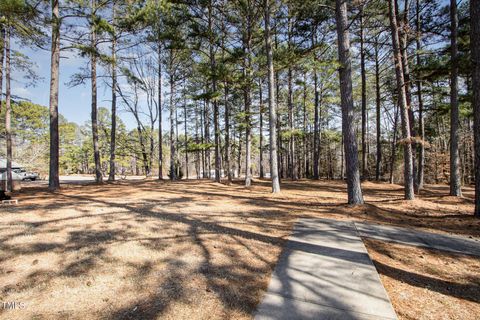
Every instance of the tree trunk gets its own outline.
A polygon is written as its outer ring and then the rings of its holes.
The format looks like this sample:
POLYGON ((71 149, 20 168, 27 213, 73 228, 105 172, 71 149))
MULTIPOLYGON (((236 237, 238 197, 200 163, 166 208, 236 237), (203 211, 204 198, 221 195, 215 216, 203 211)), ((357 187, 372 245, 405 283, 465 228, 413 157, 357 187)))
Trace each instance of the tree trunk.
POLYGON ((241 173, 241 163, 242 147, 241 149, 242 144, 241 139, 242 135, 242 131, 240 129, 238 135, 239 135, 238 140, 238 146, 237 163, 237 174, 240 179, 241 173))
POLYGON ((375 81, 376 103, 376 163, 376 181, 380 181, 382 162, 382 155, 381 132, 381 103, 380 80, 380 73, 379 58, 378 37, 375 43, 375 49, 374 47, 375 55, 375 81))
POLYGON ((11 51, 10 47, 11 35, 11 28, 8 24, 6 27, 5 46, 5 67, 6 89, 6 96, 5 119, 5 133, 7 152, 6 156, 7 158, 6 175, 7 173, 6 192, 13 192, 12 166, 12 147, 11 124, 11 51))
POLYGON ((178 118, 179 120, 178 113, 178 107, 177 109, 175 104, 175 117, 174 121, 175 125, 175 150, 175 164, 176 172, 176 179, 178 179, 180 175, 180 167, 181 169, 179 158, 177 152, 178 154, 179 144, 179 132, 178 128, 179 124, 178 118))
MULTIPOLYGON (((424 181, 425 141, 424 142, 425 137, 424 135, 425 133, 423 115, 423 107, 422 84, 421 80, 417 74, 417 95, 419 110, 418 119, 419 129, 419 133, 421 141, 418 150, 418 162, 417 177, 418 189, 419 191, 423 189, 424 181)), ((421 65, 420 50, 421 52, 421 27, 420 4, 420 0, 416 0, 416 26, 417 30, 416 45, 416 60, 417 66, 420 67, 421 65)))
POLYGON ((116 38, 115 25, 116 21, 115 2, 112 2, 112 18, 113 30, 111 54, 112 62, 111 67, 112 77, 111 75, 112 85, 112 89, 111 93, 112 97, 111 106, 111 121, 110 144, 110 169, 109 174, 108 181, 114 181, 116 172, 115 163, 116 139, 116 107, 117 95, 116 89, 117 85, 116 50, 116 38))
MULTIPOLYGON (((230 129, 230 107, 228 102, 229 88, 229 84, 227 78, 224 78, 224 105, 225 111, 224 109, 225 115, 224 113, 225 121, 225 148, 224 146, 225 154, 225 163, 224 167, 227 172, 227 178, 228 184, 232 183, 233 179, 231 169, 231 165, 230 158, 231 160, 230 129)), ((224 35, 222 38, 222 48, 226 47, 225 46, 225 38, 227 34, 225 24, 223 19, 222 21, 222 28, 224 35)), ((225 57, 225 50, 222 51, 222 59, 226 58, 225 57)), ((227 2, 222 3, 225 5, 227 2)), ((224 7, 221 9, 225 9, 224 7)))
POLYGON ((304 76, 303 91, 303 125, 302 146, 302 158, 303 168, 301 171, 299 168, 299 177, 302 178, 302 175, 306 177, 308 176, 307 155, 306 139, 307 131, 307 77, 305 72, 304 76))
MULTIPOLYGON (((313 179, 318 180, 320 176, 319 173, 320 146, 320 106, 319 101, 318 78, 317 69, 316 64, 313 69, 314 75, 314 125, 313 148, 313 179)), ((312 34, 312 45, 311 43, 312 49, 316 44, 316 33, 317 31, 315 27, 315 31, 312 34)), ((314 62, 315 64, 318 58, 314 55, 314 62)))
POLYGON ((394 183, 394 174, 396 155, 397 138, 398 126, 398 118, 399 108, 397 103, 395 106, 394 114, 395 113, 394 119, 393 134, 391 146, 391 151, 390 168, 390 172, 389 183, 392 184, 394 183))
MULTIPOLYGON (((250 120, 250 116, 247 116, 246 119, 247 122, 245 136, 245 145, 246 143, 245 150, 245 186, 247 187, 251 186, 252 180, 251 158, 251 133, 250 120)), ((250 110, 250 107, 248 107, 247 110, 250 110)), ((246 114, 251 112, 247 111, 246 114)))
POLYGON ((161 58, 162 50, 161 43, 159 38, 157 45, 158 45, 158 104, 158 166, 159 170, 158 175, 159 180, 163 180, 163 138, 162 125, 163 127, 162 120, 162 56, 161 58))
MULTIPOLYGON (((244 90, 245 114, 245 146, 245 186, 247 187, 251 186, 252 177, 251 166, 251 114, 250 116, 252 100, 251 95, 251 82, 252 78, 251 69, 251 58, 252 24, 250 14, 248 14, 246 24, 246 37, 244 40, 244 47, 245 59, 244 72, 246 84, 244 90)), ((248 8, 250 8, 250 1, 248 1, 248 8)))
MULTIPOLYGON (((344 144, 344 140, 342 136, 341 145, 341 169, 340 178, 343 182, 344 178, 344 169, 345 165, 344 163, 345 155, 344 151, 345 149, 344 144)), ((332 159, 331 152, 331 148, 329 148, 329 159, 330 175, 332 180, 334 180, 335 177, 334 176, 332 159)))
MULTIPOLYGON (((206 173, 206 178, 210 179, 211 177, 211 167, 210 146, 210 122, 209 107, 209 103, 207 99, 204 102, 204 128, 205 132, 204 134, 205 142, 207 146, 205 150, 206 173)), ((208 88, 206 88, 205 92, 209 92, 208 88)))
POLYGON ((313 145, 313 179, 318 180, 320 176, 319 173, 320 146, 320 116, 319 118, 320 110, 319 100, 318 81, 318 77, 316 69, 314 69, 314 96, 315 94, 314 101, 314 135, 313 140, 314 138, 313 145))
POLYGON ((0 115, 2 111, 3 97, 3 69, 5 54, 5 30, 4 26, 0 23, 0 115))
POLYGON ((360 15, 360 54, 361 76, 361 101, 362 123, 362 132, 361 136, 362 144, 362 179, 367 179, 368 174, 367 171, 367 145, 366 141, 367 127, 367 111, 366 80, 365 59, 364 36, 364 25, 363 6, 362 4, 360 15))
MULTIPOLYGON (((220 143, 219 120, 218 100, 215 97, 212 101, 213 106, 214 126, 214 142, 215 172, 215 182, 221 182, 220 169, 220 143)), ((210 58, 211 78, 212 91, 215 95, 217 88, 216 69, 216 64, 214 48, 213 21, 213 12, 212 1, 210 0, 208 8, 208 15, 209 37, 209 54, 210 58)))
POLYGON ((288 142, 288 147, 289 147, 287 160, 288 166, 288 176, 293 180, 297 179, 296 171, 295 148, 294 125, 294 121, 293 99, 292 76, 292 70, 290 67, 288 70, 288 127, 290 135, 288 142))
MULTIPOLYGON (((199 133, 198 118, 199 114, 198 110, 198 106, 199 105, 195 104, 195 142, 198 146, 199 143, 199 133)), ((197 147, 195 151, 196 156, 195 165, 196 175, 196 179, 200 179, 200 155, 199 148, 197 147)))
POLYGON ((458 57, 457 34, 458 24, 457 5, 456 0, 450 0, 450 7, 451 31, 451 52, 450 89, 450 104, 451 108, 450 115, 450 189, 450 195, 460 197, 461 193, 460 159, 459 148, 459 115, 458 92, 458 57))
POLYGON ((143 165, 145 174, 147 177, 150 171, 150 170, 147 153, 143 136, 143 132, 139 118, 137 116, 137 130, 139 137, 139 141, 141 149, 143 165))
MULTIPOLYGON (((215 170, 215 179, 216 183, 221 181, 221 177, 220 173, 221 169, 220 145, 219 121, 219 116, 218 103, 216 99, 214 99, 212 103, 213 103, 214 121, 214 128, 215 152, 214 150, 215 158, 215 162, 214 166, 215 170)), ((214 91, 216 91, 216 84, 214 87, 214 91)))
POLYGON ((59 81, 59 70, 60 48, 60 28, 59 5, 59 0, 52 0, 52 33, 51 56, 51 70, 49 115, 50 117, 50 156, 49 179, 49 190, 56 190, 60 187, 59 176, 59 142, 58 107, 59 81))
POLYGON ((184 100, 184 135, 185 143, 184 141, 185 159, 186 179, 189 179, 189 169, 188 144, 188 130, 187 121, 188 117, 187 108, 186 96, 187 92, 185 87, 184 100))
POLYGON ((397 88, 398 102, 401 114, 402 130, 404 149, 404 173, 405 195, 405 200, 414 200, 414 183, 413 168, 412 149, 410 132, 408 108, 405 87, 404 75, 402 63, 402 56, 401 52, 395 7, 396 7, 395 0, 389 0, 389 16, 391 28, 395 65, 397 88))
POLYGON ((270 0, 264 0, 264 4, 265 34, 265 48, 267 57, 268 79, 268 93, 269 115, 269 130, 270 135, 269 139, 270 149, 270 173, 272 181, 272 193, 280 193, 280 185, 278 173, 277 137, 277 132, 276 128, 277 122, 277 108, 276 103, 275 80, 273 61, 272 43, 270 31, 270 0))
POLYGON ((262 82, 260 79, 259 84, 259 100, 260 98, 259 105, 259 154, 260 162, 259 160, 260 178, 263 179, 264 177, 263 156, 263 110, 264 112, 263 103, 263 97, 262 82))
MULTIPOLYGON (((175 96, 175 83, 173 73, 170 76, 170 171, 169 169, 170 175, 170 180, 177 180, 176 167, 176 139, 175 135, 176 117, 176 108, 174 96, 175 96)), ((170 72, 172 72, 172 62, 170 72)), ((173 53, 171 51, 171 56, 173 53)))
POLYGON ((205 107, 205 103, 204 106, 200 112, 200 121, 201 127, 200 125, 201 143, 202 147, 201 148, 201 162, 202 174, 202 178, 206 178, 206 168, 205 153, 205 149, 204 145, 205 145, 204 129, 204 125, 205 107))
MULTIPOLYGON (((408 34, 410 29, 409 20, 410 0, 404 0, 404 10, 402 19, 397 20, 397 29, 400 24, 401 28, 399 31, 399 44, 401 55, 401 60, 405 86, 406 103, 408 115, 410 133, 410 137, 416 137, 413 108, 412 107, 411 90, 410 71, 408 59, 408 34)), ((416 172, 417 172, 417 168, 415 160, 416 156, 416 143, 413 138, 411 142, 412 148, 412 168, 413 176, 414 192, 418 192, 418 184, 416 172)), ((397 19, 399 18, 398 11, 398 2, 395 0, 395 8, 397 15, 397 19)))
MULTIPOLYGON (((274 73, 274 82, 276 90, 275 93, 276 122, 277 150, 277 165, 279 176, 279 184, 281 183, 281 179, 285 177, 284 170, 284 162, 282 148, 282 143, 281 118, 277 114, 278 104, 280 100, 280 71, 274 73)), ((278 28, 278 21, 275 21, 275 50, 278 50, 278 42, 279 44, 278 36, 279 32, 277 32, 278 28)), ((273 62, 273 50, 272 52, 272 64, 273 62)))
POLYGON ((336 0, 336 23, 338 38, 338 53, 340 65, 339 71, 340 81, 341 104, 342 114, 342 133, 344 141, 344 146, 346 162, 347 189, 348 195, 348 203, 356 205, 364 203, 360 182, 360 177, 358 165, 358 152, 354 129, 354 115, 352 93, 351 64, 350 51, 350 45, 347 16, 347 4, 346 0, 336 0))
POLYGON ((228 85, 227 81, 225 81, 224 88, 224 92, 225 98, 224 96, 225 112, 225 167, 227 171, 228 184, 229 183, 233 181, 231 169, 230 156, 230 109, 228 101, 228 85))
MULTIPOLYGON (((294 125, 294 113, 293 96, 292 69, 291 64, 294 62, 289 60, 288 65, 288 103, 288 127, 290 135, 288 143, 289 150, 288 151, 288 173, 289 177, 293 180, 297 179, 296 169, 295 148, 294 125)), ((288 34, 287 49, 290 53, 291 49, 291 33, 292 25, 290 11, 288 14, 288 34)))
POLYGON ((155 147, 154 134, 156 120, 154 115, 153 117, 153 104, 154 106, 153 100, 153 96, 150 96, 149 101, 150 99, 149 105, 150 103, 149 110, 150 126, 149 135, 149 139, 150 145, 148 161, 149 167, 149 172, 148 176, 150 176, 153 170, 154 152, 155 147))
POLYGON ((95 168, 95 179, 97 183, 103 182, 103 175, 101 169, 101 164, 99 147, 98 136, 97 104, 97 74, 96 70, 97 52, 96 54, 97 46, 96 27, 94 22, 96 19, 95 15, 96 5, 96 0, 92 0, 92 13, 91 20, 92 18, 91 37, 91 47, 94 52, 91 53, 91 99, 92 97, 91 106, 92 137, 93 143, 94 156, 95 168))
POLYGON ((475 209, 474 213, 477 218, 480 218, 480 0, 470 0, 470 15, 471 27, 470 34, 471 40, 470 44, 471 48, 471 56, 473 65, 472 78, 472 89, 473 95, 472 99, 474 118, 474 136, 475 170, 475 209))

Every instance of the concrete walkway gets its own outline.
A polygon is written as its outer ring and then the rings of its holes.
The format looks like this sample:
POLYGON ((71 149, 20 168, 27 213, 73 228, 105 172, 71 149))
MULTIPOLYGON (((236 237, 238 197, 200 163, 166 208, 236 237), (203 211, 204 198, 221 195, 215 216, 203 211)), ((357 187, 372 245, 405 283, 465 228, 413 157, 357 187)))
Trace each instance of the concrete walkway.
POLYGON ((362 222, 355 222, 355 225, 361 237, 371 238, 390 242, 394 242, 402 244, 458 253, 480 256, 480 240, 461 236, 442 234, 433 233, 422 231, 407 228, 381 225, 362 222))
POLYGON ((267 292, 256 313, 255 319, 397 319, 395 313, 377 272, 353 223, 323 219, 303 219, 298 222, 283 251, 272 276, 267 292))

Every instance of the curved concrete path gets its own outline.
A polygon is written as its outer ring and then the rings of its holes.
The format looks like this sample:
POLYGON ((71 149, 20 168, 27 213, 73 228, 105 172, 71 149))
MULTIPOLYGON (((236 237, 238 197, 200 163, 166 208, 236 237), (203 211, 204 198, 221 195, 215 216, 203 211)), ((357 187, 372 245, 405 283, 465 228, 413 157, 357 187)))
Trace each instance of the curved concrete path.
POLYGON ((287 244, 283 251, 272 276, 267 292, 255 315, 256 319, 396 319, 396 315, 376 270, 368 255, 367 251, 352 222, 348 222, 323 219, 303 219, 296 224, 287 244))

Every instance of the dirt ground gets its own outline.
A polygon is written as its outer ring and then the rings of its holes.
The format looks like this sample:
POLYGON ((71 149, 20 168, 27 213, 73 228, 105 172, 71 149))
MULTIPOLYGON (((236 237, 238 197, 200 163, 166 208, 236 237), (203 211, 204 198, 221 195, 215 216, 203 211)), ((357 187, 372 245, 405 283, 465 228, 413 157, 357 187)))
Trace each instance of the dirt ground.
MULTIPOLYGON (((20 205, 0 207, 2 223, 0 227, 0 303, 17 303, 15 308, 0 308, 0 319, 249 319, 264 291, 281 249, 296 219, 305 216, 363 220, 413 227, 431 231, 480 237, 480 221, 473 218, 473 190, 467 188, 462 199, 448 198, 448 186, 428 186, 417 201, 404 202, 402 186, 367 182, 363 184, 367 205, 354 208, 347 206, 345 185, 340 182, 312 181, 284 182, 281 195, 271 195, 268 181, 255 181, 253 187, 246 189, 239 182, 228 186, 208 181, 157 182, 159 181, 124 181, 100 186, 88 183, 64 185, 60 192, 50 193, 43 187, 26 187, 16 195, 20 205)), ((465 295, 450 295, 445 291, 443 310, 448 309, 453 318, 465 319, 454 305, 458 300, 473 301, 465 295)), ((429 309, 429 304, 415 305, 397 304, 392 297, 397 312, 401 318, 408 318, 418 308, 429 309)), ((381 277, 391 297, 401 288, 402 281, 389 274, 381 277)), ((375 251, 374 258, 390 267, 398 267, 391 261, 375 251)), ((458 259, 457 265, 473 266, 479 261, 458 259)), ((370 251, 388 247, 376 242, 368 242, 370 251)), ((418 272, 412 263, 403 267, 409 272, 418 272)), ((431 319, 435 319, 437 305, 431 305, 431 319)), ((478 308, 478 287, 473 287, 477 292, 473 302, 478 308)), ((457 276, 448 282, 462 284, 457 276)), ((423 285, 420 290, 437 291, 423 285)), ((471 280, 478 284, 479 279, 472 276, 471 280)))

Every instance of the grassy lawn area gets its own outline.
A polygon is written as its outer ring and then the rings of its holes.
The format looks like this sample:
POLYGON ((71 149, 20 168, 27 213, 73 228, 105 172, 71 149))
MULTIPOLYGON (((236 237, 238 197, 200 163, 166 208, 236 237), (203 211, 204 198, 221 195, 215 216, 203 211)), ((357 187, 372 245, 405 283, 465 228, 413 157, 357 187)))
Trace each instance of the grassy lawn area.
MULTIPOLYGON (((12 310, 0 309, 0 319, 174 319, 250 319, 268 284, 269 277, 292 227, 298 217, 325 217, 337 219, 353 219, 415 227, 431 231, 480 237, 480 222, 473 218, 473 189, 465 188, 465 198, 458 200, 446 196, 449 186, 428 186, 418 199, 407 203, 403 198, 403 188, 397 185, 364 183, 367 205, 355 208, 347 207, 345 185, 339 182, 313 181, 284 182, 281 195, 271 195, 268 181, 255 181, 253 187, 245 189, 240 182, 228 186, 207 181, 160 182, 148 181, 126 181, 101 185, 89 184, 65 185, 59 192, 51 193, 40 187, 25 187, 17 196, 19 206, 1 206, 2 223, 0 231, 0 291, 3 302, 17 301, 24 304, 24 308, 12 310)), ((464 299, 467 310, 473 305, 478 311, 480 286, 478 277, 479 261, 473 258, 456 259, 456 268, 468 268, 469 286, 477 295, 457 294, 403 280, 388 269, 401 267, 410 272, 421 274, 416 263, 428 254, 410 253, 409 264, 400 265, 384 251, 398 249, 378 241, 368 241, 368 246, 390 297, 397 297, 398 290, 406 286, 411 287, 409 292, 418 299, 424 299, 423 291, 442 292, 442 309, 457 308, 451 303, 464 299), (477 276, 469 271, 477 269, 477 276)), ((429 311, 419 304, 397 303, 397 298, 391 298, 399 318, 411 319, 416 307, 428 319, 438 318, 438 306, 429 311)), ((453 276, 450 269, 435 269, 436 276, 452 275, 452 287, 460 286, 467 280, 453 276)), ((464 320, 464 314, 452 310, 453 314, 464 320)))

